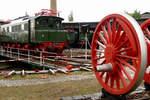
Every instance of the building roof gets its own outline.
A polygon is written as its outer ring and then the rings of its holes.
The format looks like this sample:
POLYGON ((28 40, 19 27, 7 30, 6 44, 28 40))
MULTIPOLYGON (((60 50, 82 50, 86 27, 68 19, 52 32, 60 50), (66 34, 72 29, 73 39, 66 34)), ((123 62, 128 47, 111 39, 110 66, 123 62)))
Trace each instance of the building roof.
POLYGON ((4 20, 0 19, 0 24, 4 24, 6 22, 4 20))
POLYGON ((150 17, 150 12, 146 12, 142 14, 141 19, 149 19, 150 17))

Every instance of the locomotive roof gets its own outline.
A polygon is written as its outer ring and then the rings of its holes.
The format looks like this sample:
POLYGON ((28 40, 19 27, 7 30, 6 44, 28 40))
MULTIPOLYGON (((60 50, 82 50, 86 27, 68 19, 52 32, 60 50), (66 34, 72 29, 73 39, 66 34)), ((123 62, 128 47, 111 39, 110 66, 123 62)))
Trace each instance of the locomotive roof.
MULTIPOLYGON (((24 17, 20 17, 13 20, 9 23, 7 24, 1 25, 3 26, 16 25, 21 23, 25 23, 30 20, 39 18, 40 17, 44 17, 44 16, 23 16, 24 17)), ((45 17, 49 17, 59 19, 62 21, 63 20, 65 20, 63 18, 54 16, 46 16, 45 17)))
MULTIPOLYGON (((61 20, 65 20, 63 18, 55 16, 46 16, 49 17, 56 18, 61 20)), ((44 17, 42 16, 36 16, 33 18, 37 19, 35 18, 44 17)))

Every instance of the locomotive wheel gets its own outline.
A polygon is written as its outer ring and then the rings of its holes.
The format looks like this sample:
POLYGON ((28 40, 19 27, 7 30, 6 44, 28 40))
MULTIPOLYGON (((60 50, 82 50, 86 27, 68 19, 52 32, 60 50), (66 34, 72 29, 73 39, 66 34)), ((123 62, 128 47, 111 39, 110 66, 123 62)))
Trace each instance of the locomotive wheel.
POLYGON ((112 94, 117 95, 126 94, 131 92, 139 86, 143 79, 144 74, 147 62, 147 47, 145 42, 143 33, 140 27, 136 21, 131 17, 125 14, 111 14, 102 19, 100 23, 97 26, 94 33, 92 41, 92 63, 94 72, 99 83, 106 91, 112 94))
MULTIPOLYGON (((147 51, 149 51, 150 51, 150 28, 149 30, 150 26, 150 19, 149 19, 145 21, 141 24, 141 26, 142 30, 145 36, 145 40, 147 45, 147 51)), ((150 66, 150 57, 148 56, 147 55, 148 62, 145 73, 144 80, 146 82, 149 84, 150 84, 150 79, 149 81, 150 75, 150 69, 149 71, 150 67, 149 64, 150 66)), ((149 52, 148 53, 148 55, 150 55, 149 52)))

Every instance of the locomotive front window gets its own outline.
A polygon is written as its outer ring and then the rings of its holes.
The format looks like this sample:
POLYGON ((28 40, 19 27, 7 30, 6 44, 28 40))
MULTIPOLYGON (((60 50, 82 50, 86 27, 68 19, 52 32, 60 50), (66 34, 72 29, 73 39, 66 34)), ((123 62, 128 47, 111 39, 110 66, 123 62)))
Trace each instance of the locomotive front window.
POLYGON ((50 17, 39 17, 41 18, 37 18, 35 23, 36 25, 36 29, 60 29, 61 27, 61 21, 56 18, 50 17))

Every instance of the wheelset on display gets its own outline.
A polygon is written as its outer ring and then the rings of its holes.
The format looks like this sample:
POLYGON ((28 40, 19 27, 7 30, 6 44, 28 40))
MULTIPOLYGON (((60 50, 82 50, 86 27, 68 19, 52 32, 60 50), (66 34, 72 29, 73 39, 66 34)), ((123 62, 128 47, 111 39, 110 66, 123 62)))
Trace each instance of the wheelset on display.
MULTIPOLYGON (((145 21, 141 24, 141 26, 142 30, 144 35, 145 35, 145 39, 147 46, 147 51, 149 51, 150 51, 150 19, 149 19, 145 21)), ((150 65, 149 67, 150 63, 150 58, 148 55, 147 57, 147 64, 145 73, 144 78, 145 79, 143 79, 147 86, 148 83, 149 85, 150 83, 150 65)), ((147 52, 148 54, 149 55, 150 55, 149 52, 147 52)), ((149 88, 149 87, 148 86, 148 88, 149 88)))
POLYGON ((150 78, 150 76, 149 63, 150 57, 148 52, 150 48, 150 29, 149 31, 150 20, 148 20, 141 25, 141 28, 140 26, 132 17, 126 14, 110 14, 102 19, 97 26, 94 33, 92 41, 92 49, 91 47, 92 55, 92 60, 93 70, 98 81, 101 86, 109 93, 115 95, 120 95, 127 94, 133 91, 140 85, 143 80, 147 83, 150 84, 150 80, 147 79, 150 78))

